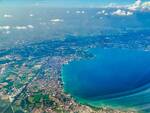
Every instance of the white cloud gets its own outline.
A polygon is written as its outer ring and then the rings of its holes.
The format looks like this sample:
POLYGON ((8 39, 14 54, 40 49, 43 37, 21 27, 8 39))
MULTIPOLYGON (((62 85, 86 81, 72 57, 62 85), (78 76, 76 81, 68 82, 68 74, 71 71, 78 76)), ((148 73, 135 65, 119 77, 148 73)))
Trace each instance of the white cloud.
POLYGON ((150 2, 145 2, 141 5, 145 7, 150 7, 150 2))
POLYGON ((25 26, 16 26, 15 29, 20 30, 26 30, 28 28, 25 26))
POLYGON ((142 10, 148 10, 146 9, 150 10, 150 1, 145 1, 145 2, 141 0, 134 0, 136 1, 132 4, 126 5, 119 5, 111 3, 106 6, 103 7, 106 8, 115 8, 119 9, 123 8, 127 9, 131 11, 142 10))
POLYGON ((105 13, 105 10, 102 10, 102 13, 105 13))
POLYGON ((10 26, 0 26, 0 30, 9 30, 10 28, 10 26))
POLYGON ((109 13, 104 10, 100 11, 98 11, 97 14, 100 15, 109 15, 109 13))
POLYGON ((133 15, 133 12, 126 11, 119 9, 115 11, 111 14, 113 15, 124 16, 128 16, 133 15))
POLYGON ((122 16, 126 15, 126 12, 120 9, 118 9, 118 10, 112 13, 112 15, 118 15, 122 16))
POLYGON ((33 29, 35 27, 32 25, 27 25, 28 28, 33 29))
POLYGON ((19 26, 13 27, 18 30, 22 30, 33 29, 35 27, 32 25, 28 25, 24 26, 19 26))
POLYGON ((141 5, 142 7, 142 8, 146 9, 150 9, 150 2, 145 2, 141 5))
POLYGON ((31 14, 28 16, 32 17, 35 15, 31 14))
POLYGON ((136 0, 134 4, 136 6, 140 6, 142 2, 141 0, 136 0))
POLYGON ((86 11, 81 11, 82 14, 86 13, 84 12, 86 11))
POLYGON ((105 15, 106 16, 110 14, 104 10, 101 11, 98 11, 97 14, 100 15, 105 15))
POLYGON ((77 14, 80 14, 82 12, 80 11, 76 11, 77 14))
POLYGON ((63 22, 65 20, 61 19, 57 19, 59 18, 55 19, 51 19, 50 21, 53 22, 63 22))
POLYGON ((127 8, 130 10, 134 10, 133 11, 137 9, 141 6, 142 2, 141 0, 136 0, 136 2, 127 8))
POLYGON ((129 12, 126 12, 127 17, 128 16, 133 15, 133 12, 127 11, 129 12))
POLYGON ((136 0, 136 2, 128 7, 128 9, 134 11, 138 9, 150 9, 150 2, 143 2, 140 0, 136 0))
POLYGON ((3 17, 6 18, 12 18, 13 16, 8 14, 4 14, 3 17))
POLYGON ((101 10, 103 11, 98 11, 97 14, 104 14, 105 12, 105 10, 101 10))
POLYGON ((84 14, 86 12, 83 10, 81 11, 76 11, 77 14, 84 14))

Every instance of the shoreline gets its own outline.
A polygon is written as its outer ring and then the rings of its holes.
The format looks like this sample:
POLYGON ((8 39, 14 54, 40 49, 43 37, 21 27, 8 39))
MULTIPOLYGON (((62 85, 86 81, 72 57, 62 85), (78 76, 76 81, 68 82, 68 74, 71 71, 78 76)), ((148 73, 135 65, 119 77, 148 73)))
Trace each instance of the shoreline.
MULTIPOLYGON (((86 100, 79 98, 76 97, 67 92, 64 87, 63 74, 62 72, 64 71, 61 69, 61 76, 60 74, 61 78, 61 82, 60 80, 61 84, 62 90, 64 94, 69 96, 71 100, 73 100, 75 103, 80 105, 84 107, 90 107, 87 109, 91 109, 93 111, 88 113, 94 113, 92 112, 97 113, 106 113, 106 111, 109 113, 108 111, 110 110, 112 113, 117 113, 115 112, 122 113, 138 113, 136 109, 131 108, 127 107, 115 106, 111 105, 113 106, 109 105, 110 106, 106 105, 100 105, 96 106, 92 104, 88 103, 88 100, 86 100)), ((78 113, 83 113, 81 112, 80 112, 78 113)), ((62 67, 64 66, 63 64, 62 67)))

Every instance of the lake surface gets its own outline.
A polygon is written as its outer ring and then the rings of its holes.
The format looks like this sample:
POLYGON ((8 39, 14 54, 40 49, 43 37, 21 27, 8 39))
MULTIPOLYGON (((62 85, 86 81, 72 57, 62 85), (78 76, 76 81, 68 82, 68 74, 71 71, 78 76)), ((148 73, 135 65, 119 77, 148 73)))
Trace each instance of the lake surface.
POLYGON ((143 51, 139 50, 121 49, 116 49, 112 48, 110 49, 106 49, 96 48, 98 49, 93 49, 89 52, 92 52, 95 56, 95 58, 88 60, 86 60, 74 61, 68 64, 63 66, 62 73, 65 91, 69 93, 74 97, 80 102, 84 102, 86 104, 90 104, 95 106, 106 105, 124 106, 133 107, 145 106, 145 108, 148 103, 150 103, 150 90, 149 92, 150 85, 149 87, 150 79, 150 52, 143 51))

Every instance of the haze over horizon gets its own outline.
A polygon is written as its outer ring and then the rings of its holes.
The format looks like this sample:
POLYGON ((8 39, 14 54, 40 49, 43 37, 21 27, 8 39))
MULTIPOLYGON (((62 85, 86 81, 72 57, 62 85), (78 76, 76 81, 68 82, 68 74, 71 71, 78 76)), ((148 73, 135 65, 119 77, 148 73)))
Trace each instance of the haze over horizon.
POLYGON ((37 6, 44 5, 54 7, 95 7, 108 6, 129 5, 135 3, 137 1, 143 2, 147 2, 150 0, 124 0, 126 1, 118 0, 100 0, 102 1, 98 0, 12 0, 14 1, 10 0, 0 0, 0 6, 35 6, 39 5, 37 6))

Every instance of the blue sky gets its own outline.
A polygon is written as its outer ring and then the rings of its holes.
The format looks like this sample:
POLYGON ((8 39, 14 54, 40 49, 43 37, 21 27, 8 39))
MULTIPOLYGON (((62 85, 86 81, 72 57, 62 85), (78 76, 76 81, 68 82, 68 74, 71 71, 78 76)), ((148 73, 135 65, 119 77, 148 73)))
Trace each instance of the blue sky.
MULTIPOLYGON (((73 6, 78 7, 83 7, 86 6, 84 7, 94 6, 92 7, 97 6, 95 7, 100 6, 102 6, 110 4, 122 5, 131 4, 135 2, 135 0, 0 0, 0 4, 3 5, 13 5, 17 6, 18 4, 18 6, 25 5, 42 4, 44 4, 56 7, 75 7, 73 6)), ((148 0, 141 0, 144 1, 150 1, 148 0)))

